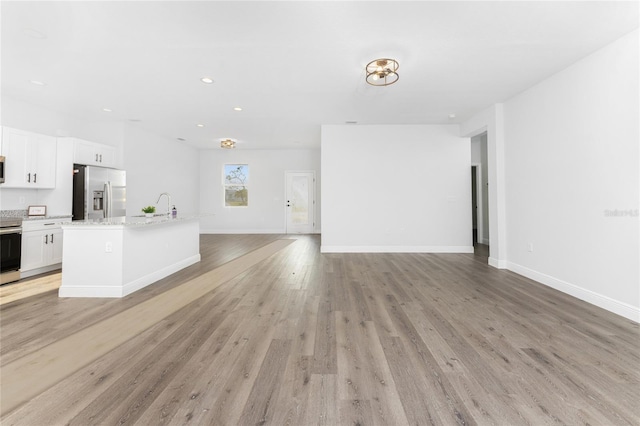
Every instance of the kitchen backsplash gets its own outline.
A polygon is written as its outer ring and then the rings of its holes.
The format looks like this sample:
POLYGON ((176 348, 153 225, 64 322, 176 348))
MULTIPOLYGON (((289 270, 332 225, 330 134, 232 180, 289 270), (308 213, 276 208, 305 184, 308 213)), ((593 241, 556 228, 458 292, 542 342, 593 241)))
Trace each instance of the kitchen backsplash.
POLYGON ((27 210, 0 210, 0 217, 22 217, 27 216, 27 210))

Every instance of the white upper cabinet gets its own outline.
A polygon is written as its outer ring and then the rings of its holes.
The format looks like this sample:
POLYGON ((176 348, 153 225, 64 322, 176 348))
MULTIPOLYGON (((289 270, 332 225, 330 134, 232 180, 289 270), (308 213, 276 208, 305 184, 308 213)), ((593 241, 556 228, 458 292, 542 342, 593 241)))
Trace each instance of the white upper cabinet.
POLYGON ((56 182, 56 151, 57 143, 55 137, 35 133, 11 128, 2 127, 2 142, 1 149, 2 155, 6 157, 5 162, 5 182, 1 187, 10 188, 55 188, 56 182))
POLYGON ((73 139, 74 147, 74 163, 86 165, 108 167, 116 167, 116 148, 111 146, 96 143, 74 138, 73 139))

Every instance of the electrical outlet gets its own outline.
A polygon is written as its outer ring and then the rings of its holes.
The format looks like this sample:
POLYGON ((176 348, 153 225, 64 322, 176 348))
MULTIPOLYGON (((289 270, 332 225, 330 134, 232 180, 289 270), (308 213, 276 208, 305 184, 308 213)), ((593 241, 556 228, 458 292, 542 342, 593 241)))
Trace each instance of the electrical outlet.
POLYGON ((111 253, 113 250, 112 243, 110 242, 106 242, 105 247, 105 252, 107 253, 111 253))
POLYGON ((533 252, 534 250, 533 243, 528 243, 527 247, 528 251, 529 252, 533 252))

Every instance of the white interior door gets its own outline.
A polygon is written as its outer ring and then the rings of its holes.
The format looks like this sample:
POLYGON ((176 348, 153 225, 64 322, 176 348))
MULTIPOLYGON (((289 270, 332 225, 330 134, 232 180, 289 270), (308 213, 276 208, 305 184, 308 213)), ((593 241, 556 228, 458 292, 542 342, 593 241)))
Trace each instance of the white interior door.
POLYGON ((315 179, 315 171, 303 171, 301 172, 285 172, 286 190, 286 233, 314 233, 315 179))

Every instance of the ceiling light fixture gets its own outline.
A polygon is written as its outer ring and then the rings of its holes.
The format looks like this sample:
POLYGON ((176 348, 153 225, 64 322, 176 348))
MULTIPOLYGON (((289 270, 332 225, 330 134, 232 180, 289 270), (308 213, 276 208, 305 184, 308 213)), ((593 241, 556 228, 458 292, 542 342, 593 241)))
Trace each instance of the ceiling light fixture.
POLYGON ((44 86, 47 85, 43 82, 38 80, 30 80, 30 84, 31 83, 38 86, 44 86))
POLYGON ((210 84, 214 83, 214 80, 209 77, 205 77, 201 78, 201 81, 206 84, 210 84))
POLYGON ((108 108, 102 108, 102 111, 107 112, 112 112, 112 110, 108 108))
POLYGON ((224 139, 226 140, 222 140, 220 144, 221 148, 228 149, 236 148, 235 147, 235 142, 230 139, 224 139))
POLYGON ((234 109, 233 107, 234 111, 242 111, 242 108, 240 107, 234 107, 234 109))
POLYGON ((387 86, 393 84, 399 79, 399 75, 397 73, 399 66, 398 62, 394 59, 382 58, 370 62, 366 67, 366 82, 371 85, 376 86, 387 86))
POLYGON ((203 124, 197 124, 196 126, 200 128, 202 128, 206 126, 203 124))

